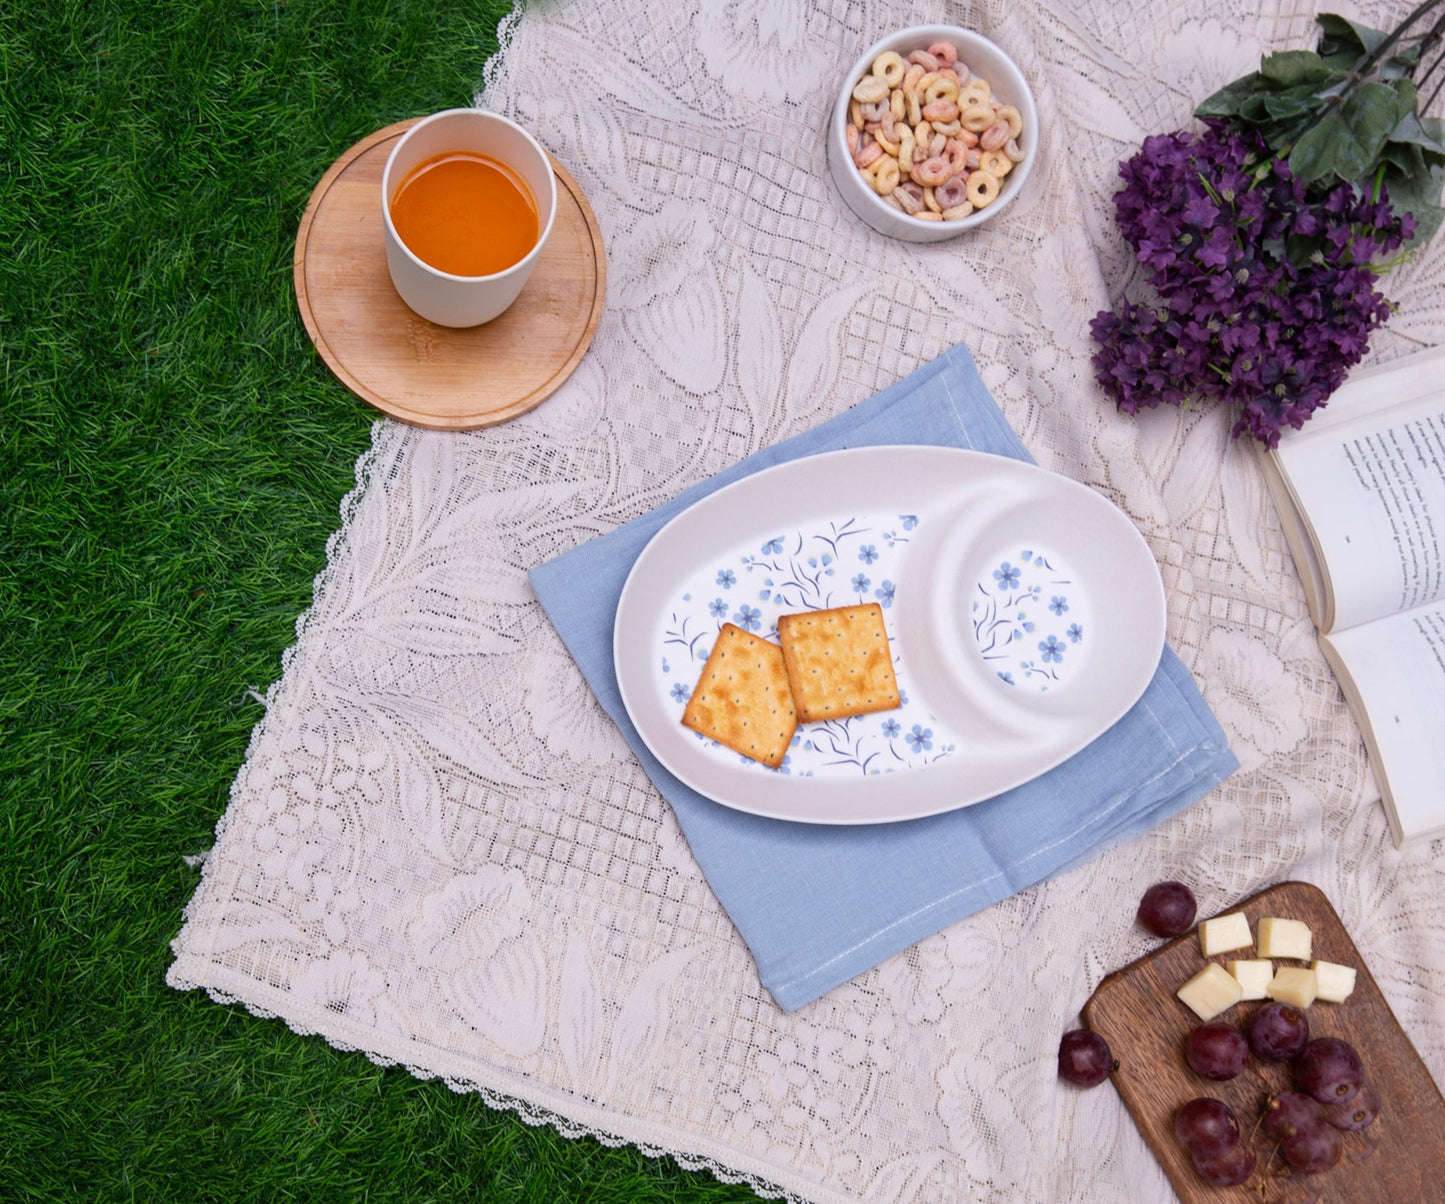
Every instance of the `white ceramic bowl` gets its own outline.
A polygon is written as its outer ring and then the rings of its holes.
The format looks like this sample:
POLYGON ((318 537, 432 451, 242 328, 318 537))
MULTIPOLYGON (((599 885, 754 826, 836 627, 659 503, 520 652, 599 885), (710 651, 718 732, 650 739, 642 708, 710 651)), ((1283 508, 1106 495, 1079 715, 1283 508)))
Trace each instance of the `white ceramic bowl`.
POLYGON ((551 230, 556 212, 556 181, 547 152, 522 128, 499 114, 475 109, 456 109, 439 112, 415 123, 393 147, 384 169, 381 187, 385 248, 390 276, 404 302, 420 316, 441 325, 460 328, 478 325, 499 316, 516 299, 536 265, 551 230), (459 151, 474 152, 504 162, 524 180, 539 208, 539 235, 533 249, 514 266, 492 275, 465 277, 438 270, 418 257, 402 242, 395 229, 390 210, 392 195, 410 170, 426 160, 440 154, 459 151))
POLYGON ((941 241, 975 228, 1000 214, 1023 189, 1039 151, 1038 116, 1031 89, 1017 65, 1001 48, 983 36, 953 25, 925 25, 906 28, 877 42, 858 58, 842 82, 830 121, 827 142, 830 176, 849 209, 877 232, 913 243, 941 241), (965 218, 947 222, 931 222, 907 215, 877 195, 866 177, 857 169, 847 148, 846 129, 852 90, 879 54, 892 50, 906 58, 910 52, 940 41, 952 42, 972 75, 987 79, 999 101, 1017 107, 1024 126, 1017 142, 1027 156, 1007 174, 997 199, 965 218))

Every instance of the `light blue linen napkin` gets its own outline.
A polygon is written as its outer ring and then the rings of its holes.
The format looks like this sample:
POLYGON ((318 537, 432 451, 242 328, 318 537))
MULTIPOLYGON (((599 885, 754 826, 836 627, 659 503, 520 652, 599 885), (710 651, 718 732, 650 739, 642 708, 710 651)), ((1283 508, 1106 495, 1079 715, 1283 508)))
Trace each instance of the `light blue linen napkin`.
POLYGON ((811 454, 868 445, 919 444, 967 448, 1032 460, 984 386, 968 351, 960 345, 867 401, 810 431, 750 456, 639 519, 543 564, 529 574, 536 594, 592 689, 674 811, 707 880, 754 956, 762 983, 784 1011, 795 1010, 919 940, 1162 820, 1200 798, 1238 767, 1225 736, 1184 666, 1167 646, 1155 676, 1140 700, 1117 724, 1068 761, 995 799, 936 816, 899 823, 857 826, 803 824, 753 816, 713 802, 684 785, 659 764, 638 735, 621 701, 614 670, 611 634, 620 593, 637 556, 665 522, 717 488, 761 469, 811 454))

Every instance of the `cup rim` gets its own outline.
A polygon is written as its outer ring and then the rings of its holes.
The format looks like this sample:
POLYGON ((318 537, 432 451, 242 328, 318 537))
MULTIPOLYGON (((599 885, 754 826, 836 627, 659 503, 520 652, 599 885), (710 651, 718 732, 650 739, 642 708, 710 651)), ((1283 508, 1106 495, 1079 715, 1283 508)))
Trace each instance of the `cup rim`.
POLYGON ((394 144, 388 156, 381 180, 381 206, 384 225, 392 241, 410 261, 428 274, 440 280, 471 283, 501 281, 512 275, 527 271, 540 255, 555 221, 557 205, 557 178, 549 154, 528 131, 507 117, 489 110, 469 107, 457 107, 432 113, 415 122, 394 144), (425 127, 437 121, 460 115, 467 115, 501 123, 518 133, 537 153, 546 167, 549 184, 549 208, 546 221, 540 228, 535 244, 525 257, 500 272, 473 276, 456 275, 435 267, 418 256, 408 247, 395 228, 390 211, 391 176, 396 157, 411 137, 425 127))
MULTIPOLYGON (((1012 56, 994 41, 979 32, 956 25, 937 23, 903 27, 879 38, 856 59, 844 80, 835 103, 829 136, 837 141, 846 157, 846 141, 844 136, 851 90, 861 74, 888 45, 905 38, 919 40, 922 45, 941 36, 960 37, 984 45, 1001 58, 1014 72, 1023 90, 1021 98, 1028 109, 1026 116, 1032 118, 1033 143, 1029 155, 1019 166, 1018 183, 991 205, 968 216, 948 224, 956 235, 978 227, 1008 206, 1021 191, 1038 152, 1037 109, 1028 79, 1012 56)), ((932 230, 936 224, 924 221, 889 205, 870 188, 859 187, 855 190, 869 208, 885 220, 902 219, 912 228, 932 230)))

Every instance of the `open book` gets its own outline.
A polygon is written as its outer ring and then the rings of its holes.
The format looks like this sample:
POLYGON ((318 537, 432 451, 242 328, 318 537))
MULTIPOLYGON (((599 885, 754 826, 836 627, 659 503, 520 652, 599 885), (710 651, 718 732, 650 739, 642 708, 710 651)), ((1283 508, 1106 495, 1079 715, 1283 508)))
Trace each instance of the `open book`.
POLYGON ((1265 475, 1281 516, 1323 650, 1360 725, 1397 846, 1445 834, 1445 348, 1440 346, 1353 375, 1300 431, 1285 431, 1276 450, 1262 453, 1265 475))

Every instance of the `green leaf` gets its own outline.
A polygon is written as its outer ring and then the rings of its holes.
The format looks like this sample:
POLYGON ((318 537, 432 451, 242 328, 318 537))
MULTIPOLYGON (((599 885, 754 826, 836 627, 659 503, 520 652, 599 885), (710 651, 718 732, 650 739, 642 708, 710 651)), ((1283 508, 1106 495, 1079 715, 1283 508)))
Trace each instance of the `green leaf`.
POLYGON ((1418 54, 1415 47, 1411 47, 1410 53, 1401 55, 1391 55, 1378 65, 1376 69, 1382 80, 1392 81, 1409 78, 1411 73, 1418 64, 1418 54))
POLYGON ((1347 72, 1351 71, 1362 56, 1352 51, 1326 53, 1321 49, 1321 57, 1325 65, 1333 69, 1347 72))
POLYGON ((1368 83, 1361 86, 1345 103, 1340 111, 1342 129, 1340 142, 1334 149, 1334 172, 1343 179, 1353 181, 1373 172, 1381 151, 1399 120, 1398 97, 1394 89, 1382 83, 1368 83))
POLYGON ((1403 120, 1404 115, 1415 113, 1418 103, 1418 92, 1412 77, 1402 77, 1392 81, 1390 85, 1396 93, 1397 101, 1397 112, 1403 120))
MULTIPOLYGON (((1422 120, 1411 107, 1399 120, 1389 136, 1392 143, 1403 143, 1418 146, 1425 150, 1441 153, 1445 153, 1445 146, 1438 137, 1431 134, 1422 120)), ((1426 119, 1426 121, 1434 120, 1438 127, 1439 119, 1426 119)))
POLYGON ((1212 118, 1224 118, 1236 116, 1242 102, 1259 92, 1263 83, 1263 77, 1256 72, 1231 82, 1204 100, 1195 110, 1195 116, 1201 119, 1212 118))
POLYGON ((1307 183, 1333 175, 1353 183, 1372 173, 1391 132, 1398 122, 1397 95, 1393 88, 1379 83, 1368 83, 1361 86, 1342 106, 1328 113, 1297 140, 1290 154, 1290 166, 1295 175, 1307 183))
POLYGON ((1386 174, 1385 185, 1390 201, 1396 210, 1412 213, 1420 224, 1412 243, 1423 247, 1440 227, 1445 212, 1440 206, 1442 188, 1445 184, 1445 168, 1437 166, 1425 172, 1406 177, 1390 172, 1386 174))
POLYGON ((1419 171, 1426 171, 1426 165, 1419 147, 1399 142, 1389 141, 1381 151, 1380 160, 1397 171, 1407 176, 1419 171))
POLYGON ((1260 73, 1265 78, 1287 87, 1303 84, 1319 84, 1329 79, 1337 73, 1324 63, 1319 55, 1312 51, 1290 50, 1269 54, 1262 59, 1260 73))
POLYGON ((1237 114, 1239 119, 1250 125, 1259 125, 1271 120, 1272 115, 1267 103, 1269 99, 1268 94, 1257 93, 1242 100, 1239 106, 1237 114))
MULTIPOLYGON (((1382 31, 1351 21, 1336 14, 1321 14, 1316 18, 1322 32, 1316 49, 1327 66, 1347 71, 1376 50, 1389 36, 1388 31, 1382 31)), ((1402 46, 1397 43, 1385 60, 1375 68, 1383 79, 1394 79, 1404 76, 1419 62, 1419 45, 1402 46)))
POLYGON ((1297 139, 1289 154, 1289 164, 1294 177, 1309 183, 1335 173, 1339 147, 1347 139, 1353 139, 1340 111, 1333 111, 1317 122, 1297 139))
POLYGON ((1326 13, 1317 15, 1316 21, 1321 28, 1318 49, 1322 56, 1334 54, 1349 54, 1356 58, 1366 56, 1384 40, 1386 33, 1356 23, 1336 14, 1326 13))
POLYGON ((1437 117, 1421 117, 1419 120, 1427 138, 1431 139, 1435 145, 1421 148, 1426 162, 1432 166, 1445 166, 1445 119, 1437 117))
POLYGON ((1285 121, 1296 120, 1313 111, 1316 106, 1309 98, 1283 94, 1267 95, 1262 98, 1263 107, 1268 116, 1277 121, 1285 121))

